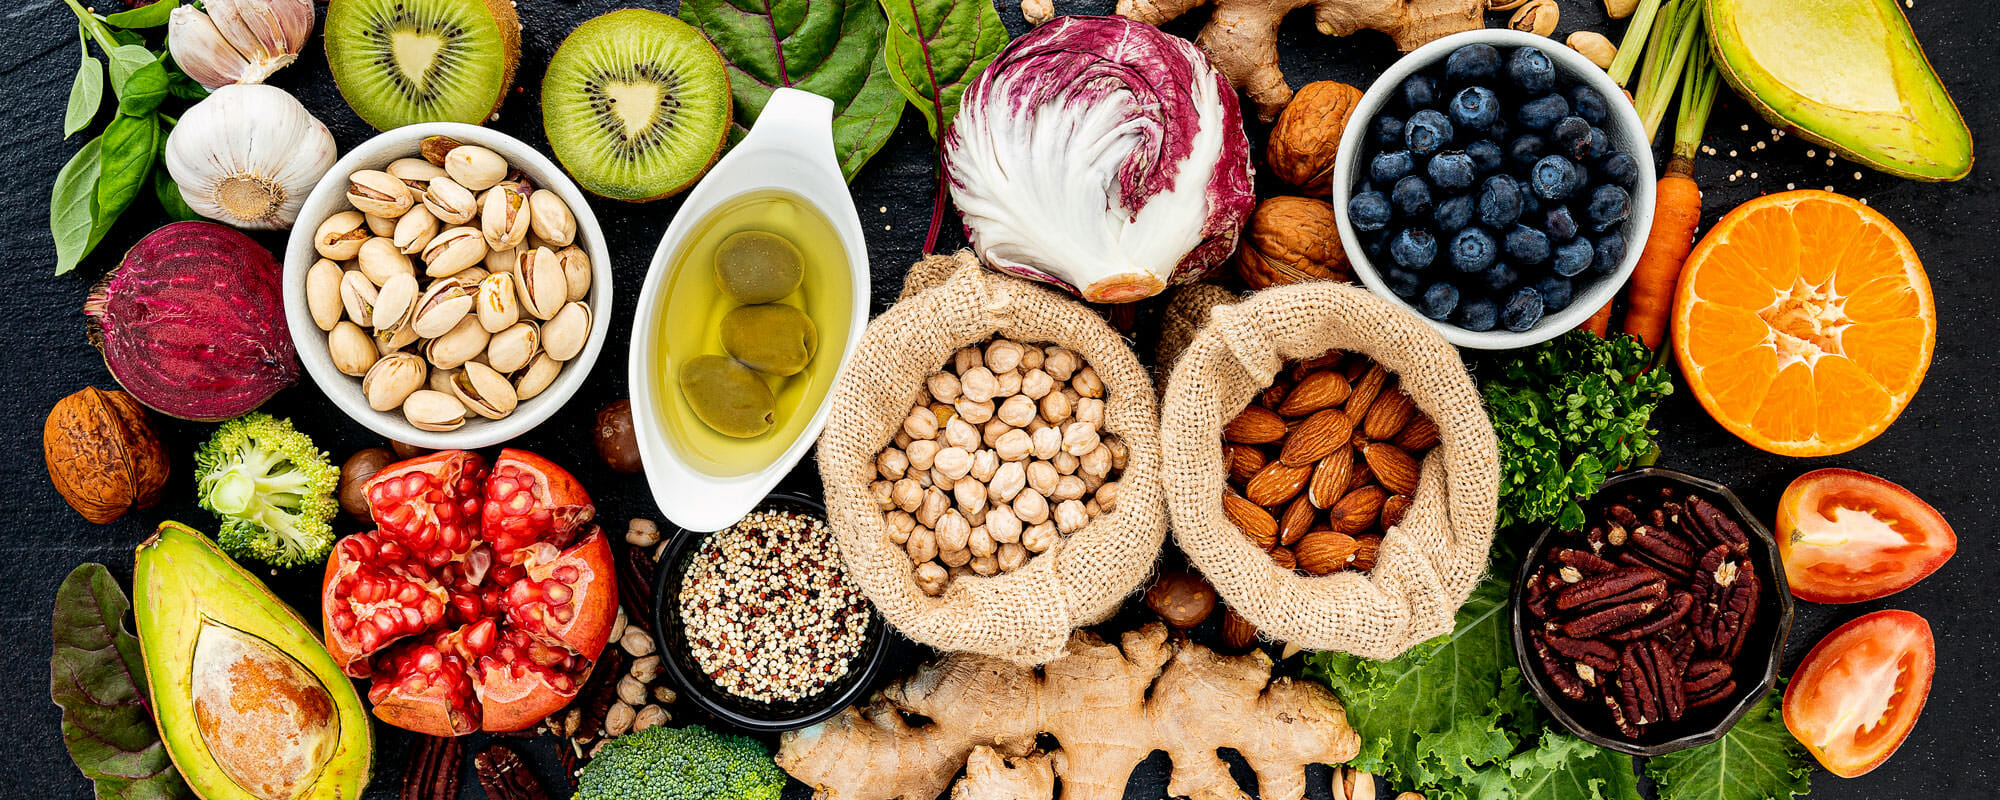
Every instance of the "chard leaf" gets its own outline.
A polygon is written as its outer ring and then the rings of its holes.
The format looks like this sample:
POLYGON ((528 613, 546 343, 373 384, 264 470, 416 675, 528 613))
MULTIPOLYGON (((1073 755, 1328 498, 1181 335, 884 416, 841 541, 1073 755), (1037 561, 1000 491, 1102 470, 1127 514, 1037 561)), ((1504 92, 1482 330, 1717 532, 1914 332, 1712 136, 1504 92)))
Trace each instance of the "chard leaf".
POLYGON ((1647 775, 1654 780, 1660 800, 1785 800, 1808 793, 1813 763, 1807 751, 1787 730, 1780 715, 1780 689, 1774 689, 1744 716, 1722 739, 1707 745, 1649 759, 1646 764, 1647 775))
POLYGON ((74 569, 58 589, 53 616, 53 653, 51 661, 51 699, 63 709, 62 729, 65 745, 79 769, 97 784, 97 797, 125 800, 169 800, 194 797, 163 746, 147 703, 147 689, 137 640, 123 623, 131 604, 105 566, 89 562, 74 569))
POLYGON ((925 118, 933 139, 939 139, 954 117, 965 89, 995 58, 1008 41, 1008 35, 991 0, 880 0, 890 24, 884 56, 893 82, 925 118))
POLYGON ((50 227, 57 254, 56 274, 60 275, 72 270, 95 245, 95 189, 101 169, 102 136, 88 141, 59 172, 55 180, 50 205, 50 227))
POLYGON ((144 6, 114 13, 103 18, 105 23, 123 29, 142 29, 162 26, 168 23, 171 13, 179 4, 179 0, 159 0, 144 6))
POLYGON ((105 80, 103 63, 98 59, 85 53, 74 78, 66 106, 64 125, 64 138, 71 136, 89 126, 101 106, 105 80))
POLYGON ((719 48, 726 62, 736 106, 730 138, 740 140, 778 87, 796 88, 826 97, 835 102, 834 146, 844 176, 850 180, 887 141, 901 115, 906 100, 891 78, 883 54, 887 20, 876 0, 842 0, 837 4, 805 0, 688 0, 681 6, 681 16, 699 29, 719 48))

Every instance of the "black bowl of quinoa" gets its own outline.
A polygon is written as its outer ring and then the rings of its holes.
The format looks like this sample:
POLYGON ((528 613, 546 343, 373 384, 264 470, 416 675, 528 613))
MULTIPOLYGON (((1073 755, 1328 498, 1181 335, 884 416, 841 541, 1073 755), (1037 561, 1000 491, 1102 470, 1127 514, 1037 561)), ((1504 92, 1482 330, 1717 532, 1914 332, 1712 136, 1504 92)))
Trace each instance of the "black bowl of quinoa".
POLYGON ((741 521, 718 532, 700 533, 663 525, 670 542, 660 557, 653 613, 664 664, 679 690, 704 711, 730 725, 753 732, 779 732, 811 726, 858 702, 871 686, 889 639, 881 616, 843 572, 822 502, 799 494, 781 492, 770 495, 741 521))

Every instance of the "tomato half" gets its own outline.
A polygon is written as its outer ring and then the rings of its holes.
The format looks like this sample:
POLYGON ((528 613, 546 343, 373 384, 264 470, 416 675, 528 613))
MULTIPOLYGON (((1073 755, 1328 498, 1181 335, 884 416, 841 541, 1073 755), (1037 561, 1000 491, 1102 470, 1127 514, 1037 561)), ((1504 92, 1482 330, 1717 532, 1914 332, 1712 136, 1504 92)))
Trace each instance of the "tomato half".
POLYGON ((1928 622, 1912 611, 1886 610, 1862 616, 1838 628, 1813 647, 1793 675, 1783 697, 1783 717, 1787 728, 1828 770, 1842 777, 1857 777, 1876 768, 1903 744, 1925 705, 1935 666, 1934 639, 1928 622))
POLYGON ((1800 599, 1818 603, 1851 603, 1877 599, 1906 589, 1940 568, 1956 551, 1955 533, 1939 512, 1903 487, 1878 477, 1848 469, 1821 469, 1799 476, 1783 493, 1777 515, 1777 538, 1790 590, 1800 599))

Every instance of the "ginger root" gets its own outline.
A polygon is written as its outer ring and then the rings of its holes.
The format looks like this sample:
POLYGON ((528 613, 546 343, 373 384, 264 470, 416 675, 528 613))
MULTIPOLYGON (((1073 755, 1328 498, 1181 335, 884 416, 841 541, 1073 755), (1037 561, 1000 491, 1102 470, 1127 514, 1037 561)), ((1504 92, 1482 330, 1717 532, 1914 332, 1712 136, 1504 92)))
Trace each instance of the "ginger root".
POLYGON ((1260 796, 1266 800, 1298 800, 1305 794, 1304 767, 1310 763, 1343 763, 1357 754, 1360 742, 1334 695, 1318 684, 1271 677, 1272 661, 1262 652, 1226 657, 1200 645, 1170 643, 1165 626, 1156 623, 1126 634, 1116 646, 1083 631, 1073 635, 1063 656, 1037 670, 967 653, 953 655, 887 687, 872 706, 848 709, 827 722, 782 736, 776 762, 827 800, 934 800, 964 764, 967 775, 953 790, 953 800, 1033 800, 1050 797, 1053 776, 1062 778, 1063 800, 1118 800, 1134 768, 1155 750, 1165 750, 1173 762, 1168 794, 1204 800, 1245 799, 1216 750, 1233 747, 1258 775, 1260 796), (1053 735, 1062 748, 1049 755, 1034 755, 1037 735, 1053 735), (912 727, 904 715, 929 717, 930 724, 912 727))
MULTIPOLYGON (((1293 93, 1278 65, 1277 29, 1287 13, 1312 5, 1317 29, 1325 35, 1345 36, 1367 28, 1389 34, 1404 53, 1446 35, 1482 27, 1488 0, 1213 0, 1216 9, 1196 40, 1217 68, 1237 88, 1247 93, 1260 119, 1268 124, 1290 102, 1293 93)), ((1115 11, 1119 16, 1153 25, 1162 25, 1212 0, 1119 0, 1115 11)))

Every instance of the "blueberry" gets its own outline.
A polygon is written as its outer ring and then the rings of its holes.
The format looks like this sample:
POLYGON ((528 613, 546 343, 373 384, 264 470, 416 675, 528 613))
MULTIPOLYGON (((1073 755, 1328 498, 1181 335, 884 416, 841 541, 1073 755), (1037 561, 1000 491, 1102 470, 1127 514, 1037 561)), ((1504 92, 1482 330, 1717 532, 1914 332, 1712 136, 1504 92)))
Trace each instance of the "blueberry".
POLYGON ((1560 120, 1570 115, 1570 105, 1561 95, 1549 94, 1521 104, 1516 113, 1516 118, 1523 126, 1536 131, 1547 131, 1560 120))
POLYGON ((1629 194, 1622 188, 1611 185, 1600 185, 1592 191, 1586 213, 1587 218, 1591 221, 1593 229, 1600 232, 1607 230, 1625 220, 1629 214, 1629 194))
POLYGON ((1580 160, 1595 162, 1602 159, 1611 153, 1611 140, 1609 134, 1601 128, 1593 126, 1590 130, 1586 148, 1578 156, 1580 160))
POLYGON ((1449 119, 1441 112, 1431 109, 1425 109, 1412 115, 1404 127, 1404 139, 1407 149, 1415 156, 1430 156, 1448 144, 1454 136, 1453 127, 1449 119))
POLYGON ((1544 51, 1533 47, 1522 47, 1515 49, 1508 59, 1507 68, 1508 78, 1523 92, 1529 94, 1541 94, 1553 89, 1556 77, 1552 61, 1544 51))
POLYGON ((1499 118, 1491 125, 1486 127, 1484 132, 1486 137, 1491 139, 1498 140, 1504 139, 1508 136, 1509 127, 1507 122, 1503 115, 1499 118))
POLYGON ((1542 199, 1559 200, 1568 198, 1578 187, 1581 176, 1575 163, 1559 155, 1548 155, 1536 162, 1531 171, 1529 184, 1535 195, 1542 199))
POLYGON ((1557 120, 1551 130, 1551 140, 1558 152, 1574 155, 1579 147, 1587 148, 1591 125, 1580 117, 1568 116, 1557 120))
POLYGON ((1498 309, 1492 300, 1484 297, 1476 297, 1461 304, 1453 318, 1454 323, 1466 330, 1478 332, 1489 331, 1497 325, 1498 309))
POLYGON ((1381 184, 1392 184, 1414 170, 1414 160, 1407 151, 1396 150, 1378 153, 1370 162, 1369 176, 1372 181, 1381 184))
POLYGON ((1565 242, 1574 238, 1579 231, 1577 223, 1570 210, 1567 206, 1558 205, 1548 210, 1545 214, 1542 228, 1552 241, 1565 242))
POLYGON ((1361 234, 1363 250, 1372 261, 1379 261, 1384 258, 1385 253, 1387 234, 1381 231, 1374 231, 1361 234))
POLYGON ((1383 276, 1385 282, 1392 292, 1398 296, 1406 299, 1414 297, 1418 294, 1422 287, 1422 278, 1415 273, 1391 267, 1383 276))
POLYGON ((1595 252, 1590 240, 1577 238, 1554 247, 1552 269, 1558 276, 1571 277, 1581 273, 1591 265, 1595 258, 1595 252))
POLYGON ((1440 234, 1457 232, 1470 224, 1474 216, 1476 204, 1472 196, 1460 194, 1450 197, 1436 205, 1433 215, 1433 223, 1440 234))
POLYGON ((1551 250, 1548 238, 1543 232, 1523 225, 1517 225, 1504 236, 1503 251, 1514 261, 1524 264, 1539 264, 1549 258, 1551 250))
POLYGON ((1522 181, 1518 183, 1518 188, 1521 199, 1523 215, 1538 213, 1542 207, 1540 198, 1532 190, 1528 181, 1522 181))
POLYGON ((1636 182, 1638 173, 1638 162, 1630 155, 1623 152, 1611 152, 1597 164, 1596 171, 1606 182, 1625 187, 1631 187, 1636 182))
POLYGON ((1468 144, 1464 151, 1473 161, 1475 170, 1481 174, 1491 174, 1501 169, 1505 163, 1505 156, 1499 145, 1490 139, 1483 139, 1468 144))
POLYGON ((1512 140, 1507 147, 1507 157, 1515 164, 1521 167, 1531 166, 1545 154, 1546 142, 1542 136, 1530 133, 1521 136, 1512 140))
POLYGON ((1542 297, 1545 311, 1549 313, 1559 312, 1568 307, 1573 299, 1573 286, 1568 278, 1552 275, 1543 278, 1535 284, 1534 288, 1542 297))
POLYGON ((1622 234, 1614 230, 1599 237, 1594 243, 1595 256, 1594 271, 1607 274, 1615 271, 1626 257, 1626 243, 1622 234))
POLYGON ((1570 90, 1569 100, 1577 115, 1594 125, 1602 125, 1610 114, 1609 107, 1601 94, 1587 85, 1578 85, 1570 90))
POLYGON ((1459 91, 1453 98, 1448 110, 1453 123, 1463 129, 1485 130, 1500 120, 1500 101, 1496 94, 1483 86, 1472 86, 1459 91))
POLYGON ((1441 321, 1449 317, 1458 305, 1459 297, 1458 288, 1449 283, 1439 282, 1426 287, 1416 304, 1419 312, 1432 319, 1441 321))
POLYGON ((1523 332, 1533 328, 1542 318, 1545 308, 1545 301, 1539 292, 1531 287, 1524 287, 1516 291, 1508 297, 1501 311, 1501 323, 1510 331, 1523 332))
POLYGON ((1518 182, 1508 175, 1495 175, 1487 179, 1482 185, 1478 200, 1478 212, 1481 223, 1496 229, 1506 229, 1519 221, 1522 211, 1522 198, 1518 182))
POLYGON ((1401 146, 1403 141, 1404 127, 1404 122, 1401 118, 1386 115, 1376 117, 1372 127, 1373 138, 1378 146, 1388 147, 1401 146))
POLYGON ((1349 208, 1350 220, 1355 229, 1362 231, 1377 231, 1382 229, 1391 221, 1392 211, 1388 197, 1379 191, 1367 191, 1355 195, 1350 199, 1349 208))
POLYGON ((1457 191, 1470 187, 1476 178, 1475 168, 1471 157, 1463 153, 1447 153, 1436 156, 1430 160, 1427 166, 1427 173, 1433 185, 1437 188, 1449 191, 1457 191))
POLYGON ((1495 47, 1485 44, 1474 44, 1461 47, 1451 53, 1446 62, 1446 80, 1454 82, 1471 82, 1489 80, 1498 76, 1502 59, 1499 52, 1495 47))
POLYGON ((1519 275, 1514 267, 1504 262, 1494 264, 1478 276, 1477 283, 1488 292, 1501 292, 1518 281, 1519 275))
POLYGON ((1393 262, 1399 266, 1411 270, 1423 270, 1431 264, 1435 257, 1437 249, 1436 239, 1430 231, 1421 227, 1411 227, 1397 232, 1389 241, 1388 251, 1393 262))
POLYGON ((1429 184, 1420 176, 1410 174, 1396 182, 1389 196, 1390 202, 1395 211, 1408 220, 1428 215, 1433 208, 1429 184))
POLYGON ((1469 227, 1459 231, 1452 237, 1449 247, 1449 258, 1454 268, 1463 273, 1479 273, 1489 268, 1497 257, 1498 246, 1490 233, 1480 227, 1469 227))
POLYGON ((1424 75, 1413 75, 1405 79, 1401 87, 1401 95, 1405 106, 1413 111, 1431 108, 1436 104, 1437 83, 1435 78, 1424 75))

